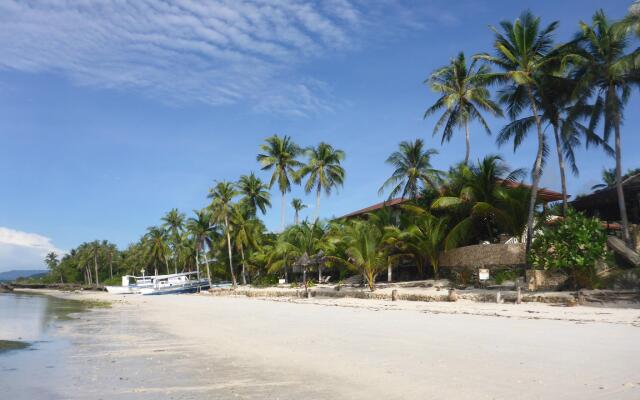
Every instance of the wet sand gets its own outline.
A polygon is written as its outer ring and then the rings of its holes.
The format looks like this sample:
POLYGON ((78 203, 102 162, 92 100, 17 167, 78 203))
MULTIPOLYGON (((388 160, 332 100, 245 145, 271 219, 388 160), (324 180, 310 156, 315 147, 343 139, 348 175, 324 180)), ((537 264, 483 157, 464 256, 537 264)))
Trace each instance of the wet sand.
POLYGON ((280 399, 545 399, 640 398, 640 310, 623 308, 563 307, 541 304, 420 303, 348 299, 273 300, 197 295, 167 296, 115 296, 99 293, 61 294, 56 296, 113 300, 113 307, 80 314, 78 320, 60 326, 58 333, 71 341, 70 349, 65 353, 66 377, 63 382, 56 382, 51 391, 62 398, 183 399, 217 398, 280 399))

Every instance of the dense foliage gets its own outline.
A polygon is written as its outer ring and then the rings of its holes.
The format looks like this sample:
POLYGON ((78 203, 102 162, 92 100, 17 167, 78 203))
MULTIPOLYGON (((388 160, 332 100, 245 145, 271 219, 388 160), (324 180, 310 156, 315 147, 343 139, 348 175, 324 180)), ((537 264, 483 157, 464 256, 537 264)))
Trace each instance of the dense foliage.
POLYGON ((544 227, 534 242, 530 256, 530 262, 536 267, 564 272, 572 278, 574 284, 579 287, 592 287, 595 281, 596 273, 596 262, 603 259, 606 255, 606 233, 600 221, 594 218, 589 218, 578 212, 569 210, 565 218, 559 220, 555 223, 544 227))

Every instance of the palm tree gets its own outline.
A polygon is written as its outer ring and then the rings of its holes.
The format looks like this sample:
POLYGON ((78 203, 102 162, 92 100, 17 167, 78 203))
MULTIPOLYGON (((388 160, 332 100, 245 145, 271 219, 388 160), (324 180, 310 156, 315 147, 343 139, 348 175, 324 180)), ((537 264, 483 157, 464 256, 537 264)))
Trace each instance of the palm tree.
POLYGON ((235 189, 233 183, 222 181, 217 183, 214 187, 210 189, 208 196, 212 201, 210 207, 212 214, 213 220, 219 223, 224 223, 224 227, 227 243, 229 262, 229 267, 231 275, 233 288, 237 288, 237 283, 233 266, 231 239, 231 230, 230 219, 233 207, 232 200, 238 193, 235 189))
POLYGON ((629 8, 629 14, 622 20, 620 24, 620 28, 627 31, 635 31, 636 36, 640 37, 640 0, 636 0, 629 8))
POLYGON ((486 76, 491 72, 487 65, 478 65, 477 60, 473 60, 468 68, 464 53, 460 52, 456 58, 451 60, 450 64, 439 69, 432 73, 428 80, 431 90, 443 94, 424 114, 424 119, 440 110, 445 110, 438 120, 433 131, 434 136, 444 126, 442 134, 442 143, 450 141, 455 128, 464 127, 466 134, 466 153, 464 163, 467 164, 470 156, 470 136, 469 123, 474 120, 478 120, 490 136, 491 131, 480 111, 486 111, 495 116, 502 116, 502 112, 499 106, 491 100, 491 96, 488 89, 489 81, 486 76))
MULTIPOLYGON (((574 151, 581 143, 584 137, 586 148, 590 145, 601 146, 607 151, 611 151, 608 145, 590 128, 582 124, 578 121, 592 112, 593 107, 585 104, 583 100, 574 101, 572 94, 576 88, 575 80, 565 76, 554 74, 552 70, 540 77, 539 85, 541 89, 534 92, 541 121, 551 127, 553 131, 561 181, 562 199, 562 215, 566 214, 568 206, 568 199, 565 166, 565 160, 569 162, 573 174, 578 175, 579 171, 576 164, 574 151)), ((496 141, 500 145, 513 141, 514 153, 537 122, 533 115, 518 118, 517 114, 510 114, 512 119, 500 132, 496 141)), ((510 112, 522 109, 528 100, 524 92, 515 85, 510 85, 502 90, 500 98, 503 103, 510 104, 510 112)), ((543 152, 543 166, 548 153, 543 152)))
MULTIPOLYGON (((524 93, 528 101, 528 105, 532 112, 537 130, 537 150, 532 172, 531 197, 529 203, 526 244, 525 251, 529 254, 533 232, 534 216, 540 177, 541 179, 545 146, 542 122, 535 97, 535 92, 540 89, 539 84, 540 75, 550 62, 554 60, 555 55, 551 52, 552 36, 558 25, 557 21, 541 29, 540 24, 540 18, 536 17, 529 11, 525 11, 514 23, 507 21, 501 22, 503 33, 492 27, 495 34, 494 47, 497 55, 480 54, 475 57, 486 60, 500 68, 503 72, 493 74, 493 79, 503 82, 508 82, 524 93)), ((509 114, 513 116, 519 114, 518 105, 508 104, 509 114)))
POLYGON ((257 239, 260 232, 258 220, 254 219, 248 211, 241 204, 236 204, 233 206, 231 218, 234 229, 234 242, 237 249, 241 256, 242 264, 242 269, 241 276, 243 285, 247 285, 246 272, 246 261, 245 250, 249 247, 258 248, 257 239))
POLYGON ((284 231, 285 223, 286 195, 291 189, 291 180, 297 176, 296 168, 300 167, 302 164, 296 159, 301 152, 300 147, 293 142, 289 136, 282 136, 274 135, 266 139, 265 143, 260 146, 262 153, 258 154, 257 160, 261 165, 263 170, 273 170, 269 186, 270 189, 277 181, 282 197, 281 210, 281 230, 284 231))
POLYGON ((62 272, 59 268, 60 262, 58 258, 58 255, 54 252, 48 252, 45 258, 45 263, 48 267, 50 270, 52 274, 57 273, 60 275, 60 279, 61 283, 65 283, 63 281, 63 277, 62 272))
POLYGON ((330 260, 344 265, 353 270, 361 273, 366 280, 370 291, 375 291, 375 281, 379 273, 386 270, 391 257, 385 238, 384 231, 380 229, 377 225, 369 221, 361 220, 354 220, 346 223, 343 230, 344 234, 342 240, 346 247, 346 255, 344 258, 332 255, 326 257, 330 260))
POLYGON ((446 218, 442 217, 437 217, 418 207, 412 206, 404 206, 414 211, 415 215, 412 223, 401 235, 401 239, 409 253, 411 254, 416 262, 419 274, 422 275, 424 268, 427 263, 431 265, 433 272, 434 279, 439 279, 439 256, 445 249, 445 240, 447 236, 448 226, 448 222, 446 218))
POLYGON ((320 201, 321 193, 324 189, 326 196, 330 195, 333 188, 343 185, 345 177, 345 171, 341 164, 345 157, 344 151, 334 148, 329 144, 322 142, 316 147, 311 147, 305 150, 305 153, 308 158, 307 164, 303 165, 299 172, 299 179, 309 176, 304 186, 306 193, 316 190, 316 208, 314 212, 316 221, 319 217, 320 201))
MULTIPOLYGON (((213 229, 211 222, 212 218, 209 210, 205 209, 198 211, 194 210, 195 216, 188 219, 186 225, 187 230, 189 231, 194 241, 195 245, 196 268, 198 269, 198 274, 199 276, 200 254, 206 254, 206 247, 211 247, 212 243, 210 234, 213 229)), ((210 269, 207 261, 207 275, 209 282, 211 282, 210 269)))
POLYGON ((178 249, 180 245, 182 238, 182 231, 184 227, 185 215, 174 208, 167 213, 162 219, 164 222, 164 227, 169 230, 169 236, 171 244, 172 253, 172 257, 174 262, 174 272, 177 273, 178 255, 178 249))
POLYGON ((494 237, 494 225, 515 236, 521 236, 523 227, 517 227, 510 215, 503 206, 511 201, 509 195, 512 186, 518 186, 517 181, 524 175, 524 171, 520 169, 510 171, 500 156, 488 155, 476 165, 469 166, 461 165, 460 170, 455 173, 455 180, 451 182, 449 186, 444 186, 444 195, 435 200, 430 208, 434 211, 444 210, 456 212, 464 217, 448 232, 444 248, 449 249, 456 247, 462 242, 468 241, 473 232, 480 231, 480 236, 484 236, 491 241, 494 237))
POLYGON ((392 165, 395 169, 390 178, 386 180, 379 190, 379 196, 383 193, 385 189, 392 188, 388 199, 394 198, 400 192, 403 199, 407 197, 411 199, 416 199, 421 190, 421 186, 435 188, 440 180, 441 172, 433 168, 431 164, 431 157, 439 152, 434 149, 423 150, 424 144, 420 138, 412 142, 406 141, 401 142, 399 146, 399 150, 391 154, 386 161, 386 163, 392 165))
POLYGON ((604 117, 604 139, 608 140, 613 130, 615 136, 616 184, 619 210, 622 222, 624 241, 631 246, 631 238, 629 234, 627 213, 622 183, 621 135, 624 107, 630 96, 632 85, 640 85, 640 70, 638 61, 640 57, 640 48, 627 54, 628 40, 628 30, 621 29, 620 25, 610 22, 601 9, 593 17, 591 26, 581 21, 580 25, 581 31, 578 36, 579 48, 569 57, 575 68, 575 76, 581 82, 581 87, 587 89, 587 96, 596 95, 595 107, 590 123, 592 127, 597 126, 600 119, 604 117))
POLYGON ((169 251, 167 240, 167 234, 165 230, 159 227, 154 226, 148 228, 144 239, 146 243, 147 253, 148 258, 157 270, 158 262, 165 264, 167 274, 170 274, 167 254, 169 251))
POLYGON ((293 198, 291 204, 292 208, 293 208, 295 213, 294 218, 294 224, 298 226, 299 220, 299 212, 308 206, 302 202, 302 200, 298 198, 293 198))
POLYGON ((242 197, 242 201, 248 204, 254 217, 257 213, 258 208, 264 216, 266 213, 266 208, 271 207, 270 198, 270 194, 268 191, 269 187, 264 183, 252 172, 248 175, 243 175, 241 176, 237 185, 237 189, 242 197))

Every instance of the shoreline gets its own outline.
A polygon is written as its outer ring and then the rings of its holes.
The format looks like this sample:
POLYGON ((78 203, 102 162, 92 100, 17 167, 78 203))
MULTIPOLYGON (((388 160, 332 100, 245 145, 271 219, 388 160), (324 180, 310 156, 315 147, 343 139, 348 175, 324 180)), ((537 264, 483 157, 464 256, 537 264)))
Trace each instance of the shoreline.
POLYGON ((636 344, 640 319, 640 310, 631 308, 565 307, 539 303, 513 304, 476 303, 464 300, 454 303, 317 298, 304 299, 198 295, 156 296, 119 296, 96 292, 67 293, 54 291, 47 294, 63 298, 111 301, 112 307, 78 314, 80 323, 65 324, 62 333, 76 343, 76 359, 97 364, 89 369, 97 381, 111 382, 100 370, 114 363, 121 375, 103 389, 117 397, 145 398, 164 393, 192 398, 232 398, 241 392, 245 398, 337 398, 389 398, 393 399, 450 398, 468 399, 511 398, 529 399, 542 398, 582 399, 608 395, 623 399, 640 397, 640 350, 636 344), (187 376, 179 385, 162 369, 175 365, 187 376), (162 379, 155 380, 148 374, 160 374, 168 388, 165 392, 162 379), (146 372, 138 372, 143 364, 146 372))

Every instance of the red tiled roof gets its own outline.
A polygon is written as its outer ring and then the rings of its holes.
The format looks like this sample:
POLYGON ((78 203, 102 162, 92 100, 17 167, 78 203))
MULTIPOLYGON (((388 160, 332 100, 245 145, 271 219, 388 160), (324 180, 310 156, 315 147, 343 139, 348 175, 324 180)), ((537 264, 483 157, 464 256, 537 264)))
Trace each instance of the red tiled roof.
MULTIPOLYGON (((395 198, 375 204, 342 216, 341 218, 348 218, 368 213, 387 207, 394 207, 410 200, 409 199, 395 198)), ((540 188, 538 191, 538 199, 545 203, 562 200, 562 194, 545 188, 540 188)), ((512 187, 517 187, 522 186, 529 187, 531 186, 515 182, 505 182, 505 185, 512 187)))

